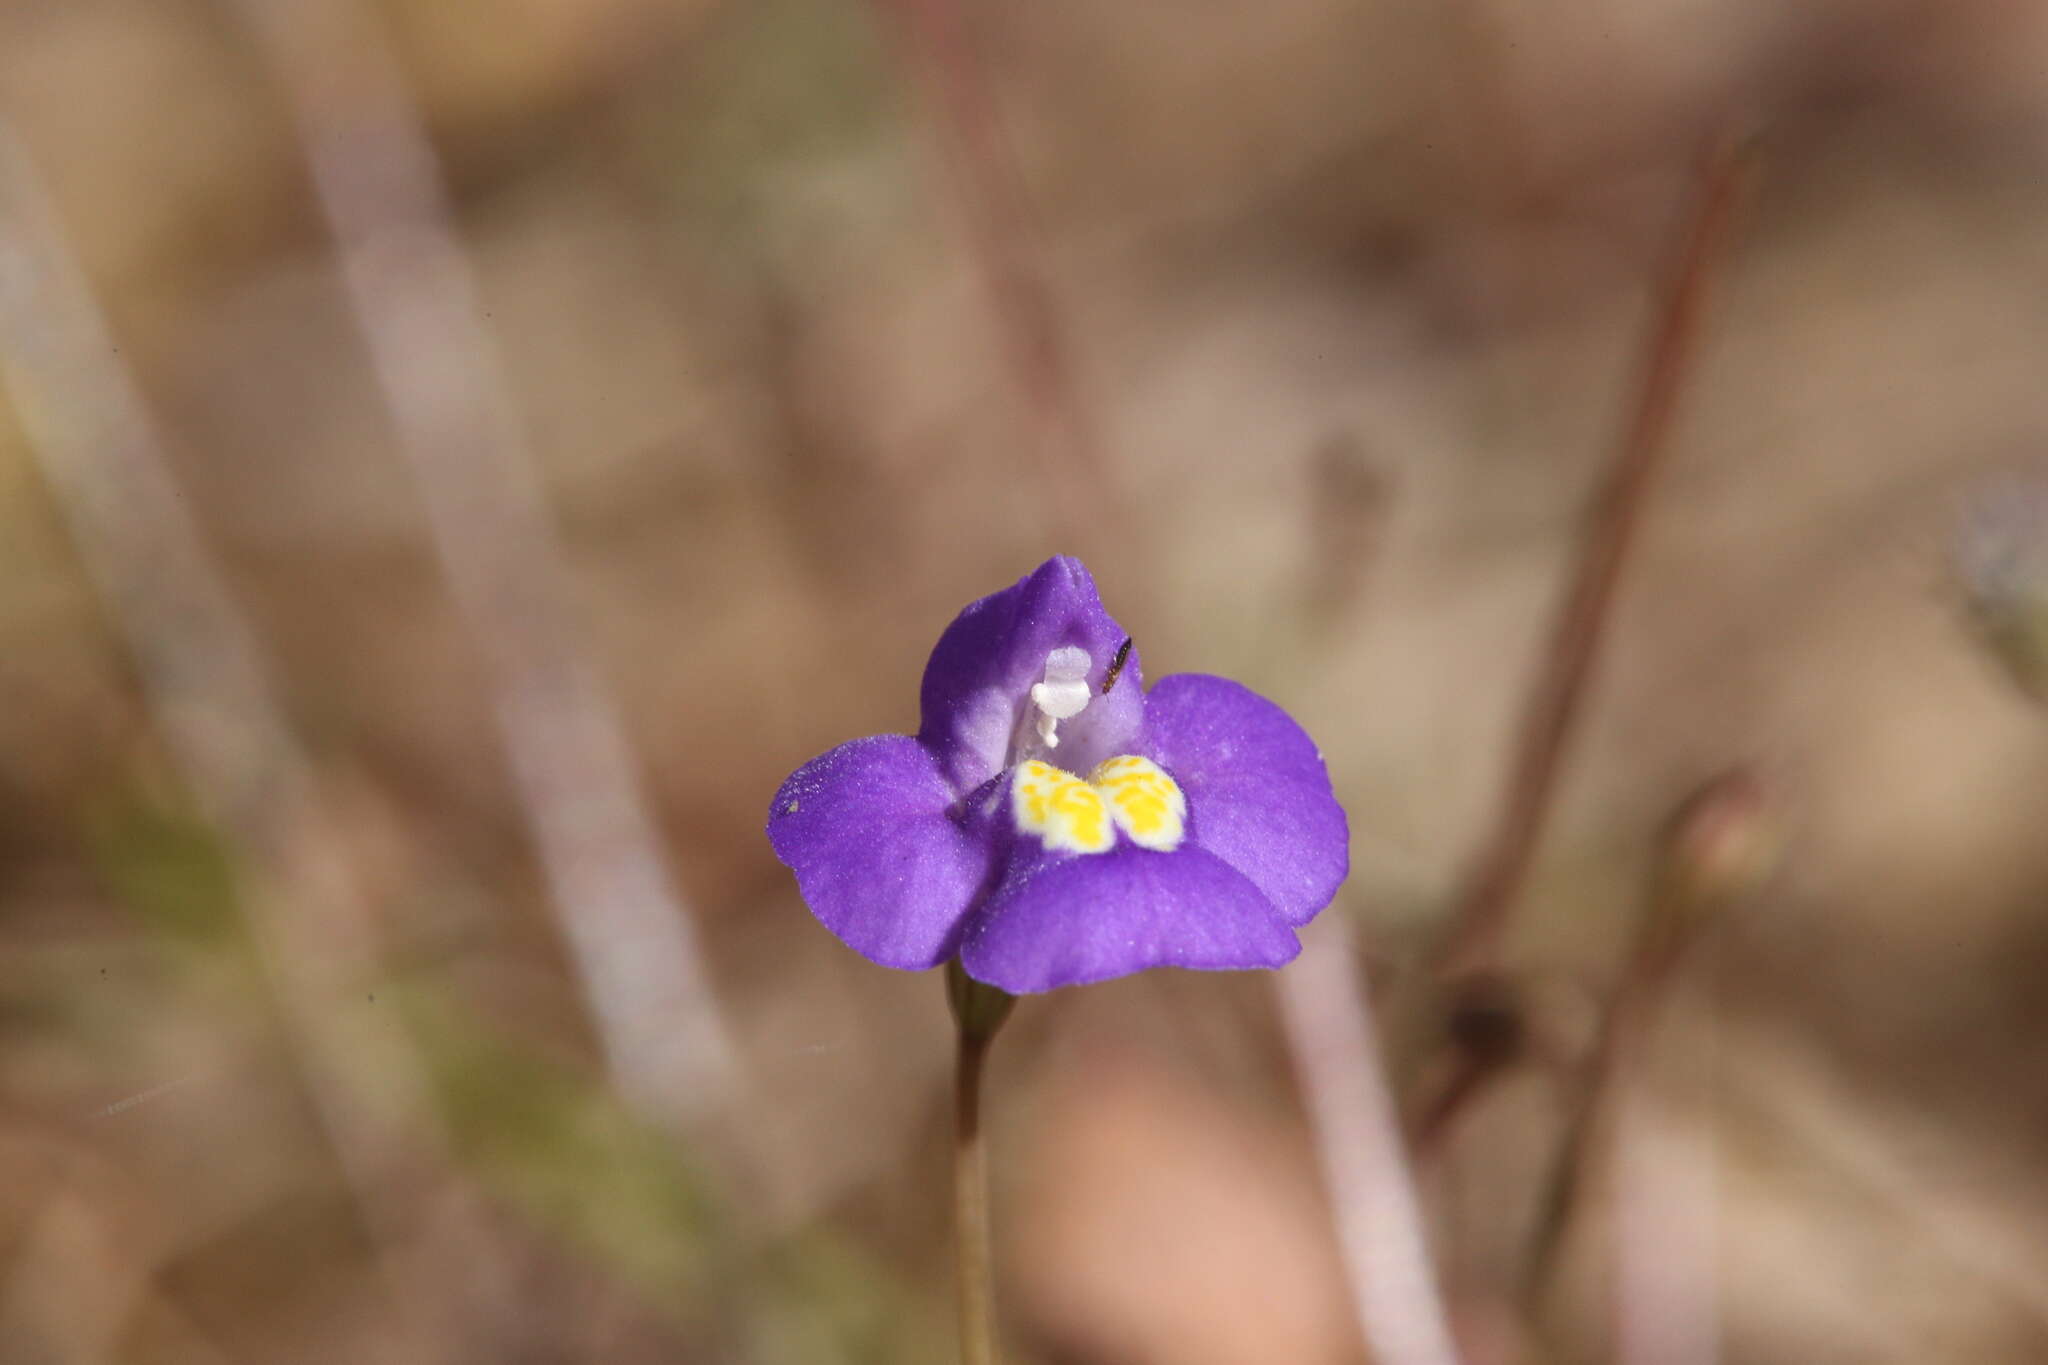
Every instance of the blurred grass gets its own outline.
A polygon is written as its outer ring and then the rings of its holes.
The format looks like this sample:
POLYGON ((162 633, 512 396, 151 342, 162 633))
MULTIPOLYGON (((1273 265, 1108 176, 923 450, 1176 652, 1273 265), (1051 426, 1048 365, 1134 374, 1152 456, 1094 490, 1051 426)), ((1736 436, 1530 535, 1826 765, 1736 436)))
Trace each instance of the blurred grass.
POLYGON ((88 854, 111 896, 132 912, 146 937, 159 938, 182 950, 239 960, 253 950, 237 900, 234 861, 200 813, 130 792, 88 819, 88 854))

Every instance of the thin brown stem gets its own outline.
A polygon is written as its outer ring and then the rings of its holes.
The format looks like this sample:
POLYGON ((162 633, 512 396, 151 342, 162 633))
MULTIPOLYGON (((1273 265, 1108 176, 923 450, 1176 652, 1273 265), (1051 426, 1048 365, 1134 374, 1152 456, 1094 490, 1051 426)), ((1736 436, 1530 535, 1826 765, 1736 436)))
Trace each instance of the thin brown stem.
POLYGON ((993 1320, 992 1257, 985 1142, 981 1120, 982 1077, 990 1040, 963 1030, 959 1036, 955 1090, 954 1194, 957 1248, 957 1295, 962 1360, 965 1365, 995 1365, 997 1358, 993 1320))
POLYGON ((1539 1303, 1564 1252, 1582 1194, 1607 1145, 1606 1136, 1611 1124, 1612 1099, 1646 1040, 1691 938, 1680 916, 1683 906, 1660 894, 1652 906, 1621 983, 1601 1016, 1591 1051, 1581 1071, 1558 1157, 1542 1196, 1524 1267, 1520 1297, 1531 1310, 1539 1303))
MULTIPOLYGON (((1598 1022, 1595 1037, 1572 1094, 1572 1112, 1538 1216, 1522 1283, 1525 1302, 1535 1308, 1562 1252, 1589 1175, 1615 1145, 1618 1101, 1628 1098, 1626 1082, 1649 1043, 1680 967, 1695 951, 1710 950, 1716 918, 1769 878, 1782 848, 1772 800, 1753 772, 1738 766, 1702 784, 1678 805, 1663 831, 1641 922, 1620 980, 1598 1022)), ((1687 1295, 1679 1272, 1638 1279, 1637 1288, 1689 1311, 1678 1315, 1697 1325, 1697 1295, 1687 1295)), ((1642 1343, 1651 1316, 1617 1295, 1635 1341, 1642 1343)), ((1667 1344, 1697 1345, 1696 1332, 1672 1316, 1667 1344)), ((1639 1229, 1643 1220, 1622 1209, 1625 1226, 1639 1229)), ((1680 1207, 1670 1210, 1674 1224, 1686 1216, 1680 1207)), ((1648 1354, 1660 1360, 1673 1351, 1660 1348, 1648 1354)))
POLYGON ((1651 331, 1643 377, 1632 412, 1594 506, 1568 591, 1560 604, 1538 674, 1527 696, 1497 815, 1443 943, 1439 960, 1453 971, 1482 965, 1493 957, 1546 824, 1567 744, 1574 733, 1624 569, 1668 446, 1682 386, 1698 353, 1703 309, 1716 269, 1726 255, 1751 160, 1739 142, 1725 132, 1713 138, 1701 161, 1694 207, 1651 331))
POLYGON ((929 89, 952 178, 966 223, 968 243, 1021 395, 1041 424, 1035 452, 1044 468, 1055 521, 1069 535, 1083 534, 1097 519, 1106 494, 1097 426, 1083 396, 1051 287, 1045 277, 1030 204, 982 64, 964 24, 958 0, 876 0, 900 27, 906 59, 929 89))
POLYGON ((953 1173, 956 1240, 956 1286, 963 1365, 997 1365, 994 1319, 991 1224, 981 1104, 982 1080, 989 1048, 1015 1004, 1015 996, 970 978, 956 958, 944 968, 948 1002, 957 1027, 958 1043, 955 1083, 955 1131, 953 1173))
POLYGON ((1470 1056, 1460 1056, 1452 1074, 1427 1102, 1410 1127, 1409 1143, 1417 1166, 1427 1166, 1441 1153, 1445 1139, 1471 1102, 1485 1090, 1499 1069, 1498 1065, 1470 1056))
POLYGON ((1409 1131, 1416 1164, 1425 1170, 1441 1152, 1456 1122, 1470 1104, 1486 1092, 1495 1077, 1522 1062, 1535 1044, 1525 988, 1505 977, 1481 975, 1461 979, 1438 1030, 1449 1052, 1442 1082, 1431 1086, 1415 1083, 1423 1098, 1410 1104, 1409 1131))

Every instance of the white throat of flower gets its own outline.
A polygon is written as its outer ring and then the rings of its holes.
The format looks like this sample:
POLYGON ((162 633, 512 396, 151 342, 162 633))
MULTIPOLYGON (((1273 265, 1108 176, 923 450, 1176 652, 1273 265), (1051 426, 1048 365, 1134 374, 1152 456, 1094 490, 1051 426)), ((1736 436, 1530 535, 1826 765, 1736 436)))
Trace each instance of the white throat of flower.
POLYGON ((1045 663, 1044 679, 1030 687, 1037 736, 1048 750, 1058 748, 1057 723, 1079 715, 1088 705, 1093 693, 1086 677, 1092 665, 1091 655, 1077 646, 1063 646, 1050 651, 1045 663))

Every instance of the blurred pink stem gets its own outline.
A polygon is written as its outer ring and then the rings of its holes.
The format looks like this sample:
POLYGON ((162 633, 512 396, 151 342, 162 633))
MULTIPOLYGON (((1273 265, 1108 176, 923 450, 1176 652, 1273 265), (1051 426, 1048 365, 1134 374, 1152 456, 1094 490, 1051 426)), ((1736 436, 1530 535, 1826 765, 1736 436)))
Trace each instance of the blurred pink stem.
POLYGON ((701 1114, 733 1077, 730 1042, 703 968, 689 915, 671 879, 614 704, 577 640, 570 583, 536 466, 481 314, 469 263, 457 237, 440 169, 376 16, 353 0, 241 0, 294 105, 317 195, 339 247, 344 279, 405 454, 413 468, 454 598, 487 662, 497 720, 566 943, 614 1081, 641 1113, 672 1124, 701 1114))
POLYGON ((1615 1259, 1613 1273, 1614 1355, 1618 1365, 1713 1365, 1719 1355, 1717 1284, 1717 1159, 1711 1102, 1715 1040, 1711 1017, 1693 1031, 1694 1042, 1681 1060, 1689 1066, 1682 1083, 1689 1105, 1660 1106, 1643 1084, 1625 1085, 1618 1104, 1613 1205, 1615 1259))
POLYGON ((1331 908, 1308 934, 1304 954, 1276 977, 1283 1019, 1320 1156, 1360 1330, 1376 1365, 1455 1365, 1458 1360, 1445 1303, 1438 1288, 1421 1207, 1402 1141, 1399 1120, 1386 1078, 1363 975, 1357 968, 1351 925, 1341 905, 1331 908))

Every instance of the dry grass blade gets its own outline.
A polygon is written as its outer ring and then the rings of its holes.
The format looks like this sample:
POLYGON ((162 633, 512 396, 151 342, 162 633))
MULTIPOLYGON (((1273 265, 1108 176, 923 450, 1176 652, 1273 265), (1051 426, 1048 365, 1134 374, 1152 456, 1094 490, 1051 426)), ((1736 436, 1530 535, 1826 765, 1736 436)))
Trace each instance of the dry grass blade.
POLYGON ((367 1225, 385 1255, 396 1358, 436 1358, 446 1311, 390 1260, 409 1220, 392 1177, 434 1137, 426 1125, 432 1114, 417 1057, 389 1022, 350 1007, 373 967, 365 908, 335 839, 323 835, 321 804, 308 763, 272 692, 255 638, 222 582, 176 487, 147 410, 115 346, 32 163, 7 129, 0 133, 0 371, 89 572, 115 613, 156 726, 191 794, 237 855, 256 941, 319 1117, 367 1225), (397 1129, 398 1114, 413 1125, 410 1135, 397 1129))
POLYGON ((375 15, 348 0, 279 4, 251 0, 243 7, 293 101, 316 192, 340 249, 343 276, 374 368, 428 509, 432 532, 457 602, 491 672, 497 721, 570 954, 614 1079, 629 1102, 658 1122, 686 1122, 714 1104, 734 1075, 728 1036, 702 964, 690 917, 671 876, 613 701, 577 638, 569 580, 537 470, 487 333, 436 158, 375 15))

